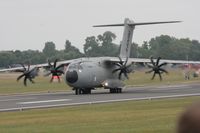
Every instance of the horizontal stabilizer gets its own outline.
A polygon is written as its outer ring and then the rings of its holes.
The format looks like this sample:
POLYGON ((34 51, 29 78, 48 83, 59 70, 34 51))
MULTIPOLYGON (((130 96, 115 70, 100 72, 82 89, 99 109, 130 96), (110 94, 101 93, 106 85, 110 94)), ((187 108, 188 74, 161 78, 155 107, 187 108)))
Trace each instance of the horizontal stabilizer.
MULTIPOLYGON (((151 22, 137 23, 131 23, 127 25, 131 26, 144 25, 150 25, 155 24, 159 24, 172 23, 179 23, 183 21, 164 21, 162 22, 151 22)), ((92 27, 106 27, 119 26, 125 26, 125 24, 112 24, 108 25, 96 25, 92 27)))

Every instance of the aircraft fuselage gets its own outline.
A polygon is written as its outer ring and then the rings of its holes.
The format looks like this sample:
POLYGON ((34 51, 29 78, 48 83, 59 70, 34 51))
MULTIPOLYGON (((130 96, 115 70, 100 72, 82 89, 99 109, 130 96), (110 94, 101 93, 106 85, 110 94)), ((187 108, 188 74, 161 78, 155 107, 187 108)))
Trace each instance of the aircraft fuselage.
POLYGON ((102 87, 102 84, 105 80, 110 79, 117 79, 117 74, 113 74, 112 72, 116 67, 115 65, 107 63, 106 64, 102 58, 88 58, 88 59, 77 61, 69 65, 65 73, 65 80, 68 85, 75 88, 89 88, 102 87))

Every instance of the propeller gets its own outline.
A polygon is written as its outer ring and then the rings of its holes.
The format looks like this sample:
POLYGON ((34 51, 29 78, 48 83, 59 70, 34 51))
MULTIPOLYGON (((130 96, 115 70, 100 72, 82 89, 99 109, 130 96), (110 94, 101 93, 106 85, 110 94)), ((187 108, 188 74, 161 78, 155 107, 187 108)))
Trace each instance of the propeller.
POLYGON ((150 57, 151 64, 147 64, 149 68, 150 68, 152 69, 148 71, 145 73, 150 73, 154 72, 154 73, 151 79, 152 81, 154 79, 156 74, 158 74, 160 79, 161 81, 162 79, 162 75, 160 75, 164 73, 168 74, 168 72, 164 69, 161 67, 167 65, 167 63, 166 62, 159 64, 161 57, 158 57, 156 62, 154 62, 153 57, 150 57))
POLYGON ((60 77, 59 76, 65 73, 61 70, 59 69, 63 66, 61 65, 57 66, 57 63, 58 59, 56 59, 52 65, 48 59, 48 62, 49 72, 43 76, 47 76, 52 75, 52 77, 50 81, 51 83, 53 81, 53 77, 56 76, 57 76, 57 77, 59 80, 60 83, 60 77))
POLYGON ((127 79, 129 79, 128 74, 129 73, 133 70, 131 69, 130 69, 132 65, 133 64, 127 65, 128 59, 127 57, 125 62, 123 61, 122 61, 121 57, 117 57, 119 58, 119 62, 115 64, 119 67, 118 68, 113 70, 112 73, 117 73, 115 72, 119 71, 118 79, 121 80, 121 77, 123 73, 124 75, 127 79))
POLYGON ((17 81, 18 81, 22 78, 24 77, 24 82, 23 80, 24 86, 27 86, 27 78, 31 83, 35 83, 33 80, 33 78, 36 78, 34 77, 38 75, 38 69, 40 69, 35 67, 31 69, 30 68, 30 64, 29 64, 27 69, 24 65, 25 64, 21 64, 21 65, 23 68, 24 69, 18 70, 18 72, 22 72, 23 74, 22 73, 19 77, 18 75, 17 81))

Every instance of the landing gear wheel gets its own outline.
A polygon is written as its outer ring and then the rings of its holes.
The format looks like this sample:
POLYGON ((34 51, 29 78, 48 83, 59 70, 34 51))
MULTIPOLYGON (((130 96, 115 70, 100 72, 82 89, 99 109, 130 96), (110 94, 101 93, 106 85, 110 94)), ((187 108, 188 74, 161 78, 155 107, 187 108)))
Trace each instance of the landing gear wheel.
POLYGON ((75 92, 76 95, 87 94, 91 94, 91 89, 93 88, 74 88, 75 92))
POLYGON ((122 88, 118 88, 118 93, 122 93, 122 88))
POLYGON ((78 92, 79 96, 81 94, 83 94, 83 90, 80 88, 79 87, 78 92))
POLYGON ((115 93, 115 89, 114 88, 110 88, 110 93, 115 93))
POLYGON ((75 95, 78 95, 79 93, 79 89, 77 88, 75 88, 75 95))
POLYGON ((122 93, 122 88, 110 88, 110 93, 122 93))

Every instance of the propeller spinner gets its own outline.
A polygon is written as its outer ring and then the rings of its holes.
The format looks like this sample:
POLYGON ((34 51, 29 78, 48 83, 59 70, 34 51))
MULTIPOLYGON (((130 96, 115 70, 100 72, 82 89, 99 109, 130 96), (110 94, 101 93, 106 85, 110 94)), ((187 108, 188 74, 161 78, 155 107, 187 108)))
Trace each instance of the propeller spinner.
POLYGON ((164 73, 168 74, 168 72, 164 69, 161 67, 167 65, 167 63, 166 62, 159 64, 161 57, 158 57, 156 62, 154 62, 153 57, 150 57, 151 64, 147 64, 149 68, 150 68, 152 69, 148 71, 145 73, 150 73, 154 72, 154 73, 151 79, 152 81, 154 79, 156 74, 158 74, 160 79, 161 81, 162 79, 162 74, 164 73))

